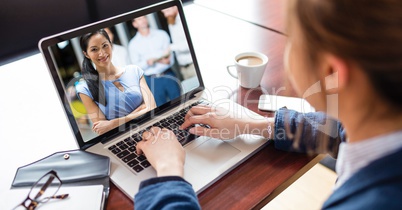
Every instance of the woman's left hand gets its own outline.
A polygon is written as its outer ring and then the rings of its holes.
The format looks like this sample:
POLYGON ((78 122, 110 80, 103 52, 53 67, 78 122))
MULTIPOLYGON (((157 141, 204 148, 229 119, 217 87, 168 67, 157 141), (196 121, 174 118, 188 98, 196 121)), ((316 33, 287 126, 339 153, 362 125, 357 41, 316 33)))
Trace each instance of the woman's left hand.
POLYGON ((143 140, 138 143, 136 147, 138 154, 144 154, 150 163, 155 169, 157 172, 157 176, 179 176, 183 177, 184 171, 185 153, 184 149, 177 139, 174 133, 166 128, 153 127, 149 130, 144 132, 142 138, 143 140))

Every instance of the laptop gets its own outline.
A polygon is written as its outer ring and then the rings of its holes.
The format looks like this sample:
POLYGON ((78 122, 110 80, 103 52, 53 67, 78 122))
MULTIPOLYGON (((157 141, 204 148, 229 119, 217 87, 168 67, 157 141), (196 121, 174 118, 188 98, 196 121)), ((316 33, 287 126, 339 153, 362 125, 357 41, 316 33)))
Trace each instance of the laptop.
MULTIPOLYGON (((135 146, 141 139, 141 133, 152 126, 167 127, 176 133, 186 152, 184 178, 190 183, 198 194, 262 148, 268 141, 261 136, 249 135, 241 135, 233 139, 224 141, 203 136, 195 136, 180 130, 174 124, 181 124, 186 113, 192 106, 202 103, 208 103, 212 106, 219 106, 227 108, 234 113, 223 117, 240 117, 247 115, 261 120, 261 116, 227 99, 213 102, 204 97, 205 88, 184 15, 182 2, 175 0, 168 0, 133 11, 44 38, 39 43, 39 47, 46 62, 55 87, 58 93, 61 104, 64 108, 66 117, 70 125, 69 129, 74 133, 75 139, 80 149, 94 153, 110 157, 111 163, 111 172, 110 177, 113 183, 128 196, 132 199, 137 192, 141 181, 156 176, 156 172, 143 155, 135 154, 135 146), (179 20, 192 61, 195 76, 184 79, 180 75, 177 53, 172 50, 173 62, 171 69, 178 76, 174 79, 180 88, 180 93, 177 97, 167 98, 166 102, 160 104, 153 109, 102 134, 95 133, 92 129, 93 124, 86 111, 85 106, 78 96, 76 86, 84 82, 81 71, 83 54, 79 44, 79 38, 85 34, 109 27, 114 34, 113 46, 120 45, 125 47, 137 32, 132 25, 132 20, 138 17, 146 16, 150 28, 165 31, 171 39, 171 35, 166 18, 162 15, 161 10, 171 7, 177 7, 179 14, 179 20)), ((209 126, 207 125, 194 125, 198 126, 209 126)))

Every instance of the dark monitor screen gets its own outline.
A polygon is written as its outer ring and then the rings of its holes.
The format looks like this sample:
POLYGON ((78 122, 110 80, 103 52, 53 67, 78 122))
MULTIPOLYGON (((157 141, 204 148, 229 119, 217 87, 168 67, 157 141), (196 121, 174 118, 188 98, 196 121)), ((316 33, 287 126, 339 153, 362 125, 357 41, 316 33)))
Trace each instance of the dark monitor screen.
MULTIPOLYGON (((116 0, 112 1, 104 0, 38 0, 31 1, 21 0, 7 0, 1 2, 0 11, 0 27, 2 30, 0 37, 0 65, 11 62, 31 54, 39 52, 37 45, 40 39, 44 37, 107 18, 141 8, 160 1, 157 0, 116 0)), ((182 2, 188 2, 185 0, 182 2)))

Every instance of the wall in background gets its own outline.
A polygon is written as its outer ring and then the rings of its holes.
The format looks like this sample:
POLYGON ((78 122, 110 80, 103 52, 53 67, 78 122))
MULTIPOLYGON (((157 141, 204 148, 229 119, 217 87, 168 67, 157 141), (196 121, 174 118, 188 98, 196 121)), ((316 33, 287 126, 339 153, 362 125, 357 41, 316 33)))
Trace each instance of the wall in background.
POLYGON ((41 38, 67 30, 116 15, 130 11, 155 3, 160 2, 160 0, 64 0, 6 0, 1 3, 0 12, 0 65, 10 62, 33 53, 37 53, 38 49, 37 44, 41 38))

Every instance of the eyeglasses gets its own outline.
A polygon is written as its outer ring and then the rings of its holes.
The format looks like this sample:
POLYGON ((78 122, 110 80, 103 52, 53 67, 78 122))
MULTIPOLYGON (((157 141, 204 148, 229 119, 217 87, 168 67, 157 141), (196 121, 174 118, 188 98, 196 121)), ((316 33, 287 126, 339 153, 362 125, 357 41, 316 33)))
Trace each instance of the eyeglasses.
POLYGON ((51 170, 40 178, 32 187, 29 192, 26 199, 13 209, 15 210, 24 209, 33 210, 41 203, 45 203, 52 199, 63 199, 67 198, 69 194, 56 195, 61 186, 62 182, 55 171, 51 170))

